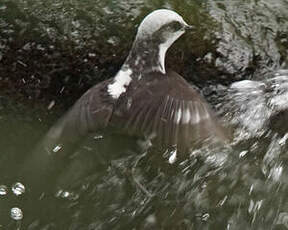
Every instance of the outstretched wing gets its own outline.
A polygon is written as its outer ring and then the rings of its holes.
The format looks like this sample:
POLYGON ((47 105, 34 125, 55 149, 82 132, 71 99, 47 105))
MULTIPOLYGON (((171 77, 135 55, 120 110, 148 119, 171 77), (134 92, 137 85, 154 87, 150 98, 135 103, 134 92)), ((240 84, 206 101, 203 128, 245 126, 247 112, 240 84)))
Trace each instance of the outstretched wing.
POLYGON ((36 185, 39 190, 46 181, 48 176, 52 176, 64 166, 63 161, 67 161, 66 156, 74 152, 75 149, 81 140, 89 133, 93 131, 98 131, 106 127, 112 114, 113 106, 113 99, 102 94, 107 93, 106 87, 110 80, 108 80, 97 85, 86 92, 75 104, 48 132, 32 152, 24 163, 19 171, 19 176, 24 183, 36 185))
POLYGON ((79 142, 83 137, 92 132, 98 131, 106 127, 111 117, 113 110, 113 106, 114 100, 106 95, 107 93, 107 85, 111 80, 109 79, 93 87, 86 92, 74 105, 49 131, 46 136, 43 140, 43 144, 48 151, 53 150, 58 144, 62 148, 68 148, 73 146, 79 142))
POLYGON ((208 105, 200 95, 179 75, 173 72, 169 72, 166 78, 157 79, 157 76, 152 76, 156 79, 150 81, 145 85, 132 90, 133 94, 128 94, 122 100, 119 107, 114 113, 112 120, 113 124, 121 127, 124 131, 130 135, 142 135, 150 138, 158 145, 165 147, 172 146, 176 146, 181 149, 185 149, 190 148, 197 143, 202 141, 207 138, 216 138, 221 141, 226 141, 227 139, 224 128, 219 123, 210 109, 208 105))

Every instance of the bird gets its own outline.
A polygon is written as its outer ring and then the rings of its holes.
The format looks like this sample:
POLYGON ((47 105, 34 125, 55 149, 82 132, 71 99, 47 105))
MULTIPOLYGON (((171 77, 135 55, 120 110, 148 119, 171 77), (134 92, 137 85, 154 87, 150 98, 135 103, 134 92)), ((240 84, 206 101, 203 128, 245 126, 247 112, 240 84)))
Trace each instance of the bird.
POLYGON ((161 146, 164 148, 172 146, 184 151, 190 148, 194 143, 209 137, 215 138, 225 142, 227 138, 224 128, 220 124, 206 101, 182 76, 171 70, 166 70, 165 61, 166 51, 176 40, 188 30, 193 30, 194 26, 188 25, 178 13, 167 9, 158 9, 147 15, 140 24, 130 52, 117 74, 112 78, 102 82, 89 89, 46 135, 43 143, 48 152, 54 153, 75 145, 88 134, 101 130, 110 130, 122 134, 140 137, 150 140, 152 144, 161 146))
MULTIPOLYGON (((115 76, 97 84, 84 93, 68 111, 47 133, 30 158, 31 163, 26 165, 26 170, 37 167, 43 171, 50 169, 49 163, 55 158, 66 155, 86 137, 95 132, 105 132, 131 136, 146 140, 153 146, 157 146, 161 149, 174 148, 180 153, 190 150, 197 143, 210 137, 224 143, 228 139, 224 128, 220 123, 201 94, 196 91, 194 87, 181 76, 172 70, 166 69, 165 58, 168 48, 182 35, 189 30, 193 30, 194 26, 188 25, 178 13, 168 9, 159 9, 153 11, 145 17, 138 27, 137 33, 131 49, 121 68, 115 76)), ((168 160, 172 164, 177 158, 176 151, 168 160)))

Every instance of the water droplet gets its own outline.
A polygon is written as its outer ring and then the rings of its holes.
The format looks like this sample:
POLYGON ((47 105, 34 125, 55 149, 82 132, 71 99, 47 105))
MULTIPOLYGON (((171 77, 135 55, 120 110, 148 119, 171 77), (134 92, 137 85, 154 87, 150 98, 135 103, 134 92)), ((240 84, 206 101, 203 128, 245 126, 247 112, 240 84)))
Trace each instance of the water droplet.
POLYGON ((169 161, 170 164, 172 164, 176 162, 177 158, 177 150, 175 150, 171 152, 171 156, 170 156, 168 161, 169 161))
POLYGON ((223 199, 219 201, 218 206, 223 206, 226 201, 228 197, 227 194, 223 199))
POLYGON ((12 187, 12 192, 17 196, 22 195, 25 191, 25 187, 22 183, 19 182, 15 183, 12 187))
POLYGON ((61 151, 62 146, 58 145, 54 147, 53 152, 55 153, 59 151, 60 149, 61 151))
POLYGON ((3 196, 7 194, 8 193, 8 189, 6 185, 0 185, 0 196, 3 196))
POLYGON ((249 151, 244 150, 246 151, 241 151, 239 155, 239 158, 241 158, 245 156, 248 152, 249 151))
POLYGON ((88 53, 88 56, 91 57, 96 57, 96 54, 94 53, 88 53))
POLYGON ((203 214, 201 218, 202 220, 203 221, 207 221, 208 220, 210 216, 209 213, 204 213, 206 214, 203 214))
POLYGON ((57 191, 55 195, 56 197, 70 200, 77 200, 79 197, 79 195, 73 192, 71 192, 60 189, 60 190, 57 191))
POLYGON ((103 139, 103 136, 101 135, 96 135, 92 138, 96 140, 103 139))
POLYGON ((69 197, 70 193, 67 191, 63 191, 61 195, 62 198, 66 198, 69 197))
POLYGON ((15 220, 21 220, 23 217, 23 213, 21 209, 17 207, 15 207, 11 209, 10 214, 11 218, 15 220))
POLYGON ((50 110, 54 107, 55 103, 55 101, 53 99, 48 106, 47 109, 50 110))

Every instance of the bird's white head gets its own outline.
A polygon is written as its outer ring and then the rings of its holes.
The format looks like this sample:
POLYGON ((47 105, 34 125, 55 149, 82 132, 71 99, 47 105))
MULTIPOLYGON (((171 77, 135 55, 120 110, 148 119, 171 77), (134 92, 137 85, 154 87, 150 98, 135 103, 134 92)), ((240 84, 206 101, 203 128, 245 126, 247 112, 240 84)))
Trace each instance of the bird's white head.
POLYGON ((186 23, 180 15, 173 11, 165 9, 160 9, 154 11, 146 16, 138 27, 138 31, 132 48, 126 60, 121 69, 115 77, 114 82, 108 86, 108 91, 111 96, 116 99, 124 92, 134 77, 141 80, 142 74, 153 71, 159 71, 165 74, 165 56, 167 49, 186 31, 184 30, 194 28, 186 23))
POLYGON ((142 21, 138 28, 136 39, 150 39, 154 37, 152 36, 158 35, 162 35, 165 39, 169 40, 174 38, 174 40, 175 40, 185 32, 185 28, 186 28, 190 27, 188 25, 179 14, 171 10, 164 9, 160 9, 152 12, 145 17, 142 21))
POLYGON ((164 9, 160 9, 152 12, 145 17, 139 26, 135 41, 132 49, 132 53, 134 52, 140 54, 146 53, 150 55, 147 58, 143 56, 141 58, 137 55, 133 55, 135 60, 141 60, 143 61, 142 65, 148 67, 145 69, 149 69, 148 63, 151 63, 151 68, 155 70, 159 70, 165 74, 165 55, 168 48, 184 33, 186 29, 191 29, 192 27, 187 24, 180 15, 175 12, 171 10, 164 9))

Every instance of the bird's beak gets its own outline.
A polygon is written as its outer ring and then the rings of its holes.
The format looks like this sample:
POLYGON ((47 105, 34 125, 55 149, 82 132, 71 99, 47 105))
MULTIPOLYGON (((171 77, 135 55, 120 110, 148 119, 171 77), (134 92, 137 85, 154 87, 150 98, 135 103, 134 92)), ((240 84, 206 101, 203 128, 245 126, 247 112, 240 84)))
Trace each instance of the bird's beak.
POLYGON ((190 25, 186 24, 184 28, 186 31, 191 31, 195 30, 195 26, 190 25))

